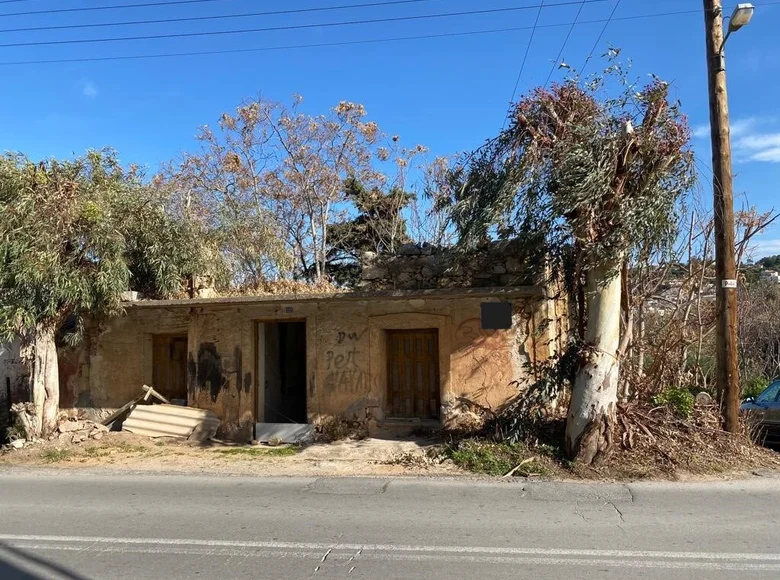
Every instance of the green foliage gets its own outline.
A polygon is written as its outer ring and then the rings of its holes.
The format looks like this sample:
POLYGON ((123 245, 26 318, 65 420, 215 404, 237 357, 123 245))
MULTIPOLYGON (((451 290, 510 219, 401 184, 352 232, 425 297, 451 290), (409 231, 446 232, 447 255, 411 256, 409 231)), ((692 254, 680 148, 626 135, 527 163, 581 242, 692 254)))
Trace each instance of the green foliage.
POLYGON ((330 273, 338 283, 347 283, 354 282, 359 274, 360 258, 364 252, 393 253, 400 245, 411 241, 408 235, 406 222, 402 214, 403 210, 413 201, 414 195, 394 186, 386 192, 375 186, 368 188, 354 178, 348 178, 344 185, 346 200, 354 205, 357 212, 353 217, 331 225, 329 233, 330 243, 327 266, 330 273))
POLYGON ((253 448, 239 447, 227 449, 223 449, 216 451, 219 453, 226 456, 241 457, 279 457, 292 456, 298 454, 298 449, 290 446, 288 447, 277 447, 268 449, 262 448, 253 448))
POLYGON ((603 264, 613 267, 640 246, 667 246, 675 240, 677 203, 694 182, 693 156, 688 147, 690 132, 677 104, 668 101, 669 85, 657 79, 641 89, 628 82, 621 66, 613 63, 603 76, 583 85, 576 77, 550 89, 538 88, 522 98, 511 113, 509 126, 480 149, 462 159, 445 184, 450 198, 452 217, 466 245, 477 245, 492 237, 524 239, 528 246, 555 256, 572 247, 578 248, 578 262, 585 268, 603 264), (603 98, 614 87, 620 88, 615 97, 603 98))
POLYGON ((503 476, 523 461, 525 469, 516 471, 516 475, 527 475, 531 473, 538 475, 545 475, 548 470, 535 459, 525 445, 502 442, 498 443, 476 439, 466 439, 459 442, 443 446, 440 454, 445 458, 451 459, 455 464, 463 469, 473 472, 496 476, 503 476))
POLYGON ((761 394, 769 385, 770 381, 766 378, 762 376, 753 376, 744 381, 741 386, 741 395, 742 399, 750 397, 754 398, 761 394))
POLYGON ((652 401, 654 405, 667 407, 679 416, 687 418, 691 416, 693 410, 695 399, 691 392, 687 389, 675 387, 668 387, 658 394, 654 396, 652 401))
POLYGON ((41 453, 41 459, 48 463, 53 463, 57 462, 66 461, 70 459, 73 455, 73 451, 66 449, 51 449, 45 451, 41 453))
POLYGON ((153 297, 161 297, 180 291, 183 278, 198 269, 196 241, 183 224, 175 220, 166 210, 164 197, 144 184, 136 169, 122 169, 114 151, 90 151, 75 160, 34 162, 21 155, 10 155, 0 158, 0 277, 0 340, 11 340, 38 327, 56 328, 69 317, 73 319, 72 326, 77 331, 83 328, 83 317, 88 313, 97 316, 117 314, 121 310, 120 293, 130 289, 140 290, 153 297))
POLYGON ((757 264, 767 269, 780 270, 780 255, 774 255, 772 256, 768 256, 758 260, 757 264))

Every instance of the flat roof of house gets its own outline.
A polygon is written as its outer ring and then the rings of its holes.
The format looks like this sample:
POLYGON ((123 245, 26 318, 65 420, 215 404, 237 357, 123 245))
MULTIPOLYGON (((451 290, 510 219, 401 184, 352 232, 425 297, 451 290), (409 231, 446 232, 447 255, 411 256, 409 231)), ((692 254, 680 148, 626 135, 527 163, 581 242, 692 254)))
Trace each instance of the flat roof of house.
POLYGON ((165 300, 140 300, 122 302, 126 308, 187 307, 214 305, 244 305, 272 303, 340 301, 391 300, 416 299, 425 298, 436 299, 476 297, 477 298, 502 297, 539 297, 544 295, 544 286, 517 286, 515 287, 412 290, 378 291, 367 292, 363 291, 311 294, 301 294, 241 296, 165 300))

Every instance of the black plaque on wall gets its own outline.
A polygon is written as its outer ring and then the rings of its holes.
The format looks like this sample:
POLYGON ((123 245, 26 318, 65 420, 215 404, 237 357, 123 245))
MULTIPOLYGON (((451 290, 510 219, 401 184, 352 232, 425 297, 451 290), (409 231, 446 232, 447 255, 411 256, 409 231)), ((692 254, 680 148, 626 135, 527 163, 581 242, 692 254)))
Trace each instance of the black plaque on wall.
POLYGON ((483 302, 481 305, 481 328, 484 330, 496 330, 511 329, 512 325, 512 316, 513 310, 511 302, 483 302))

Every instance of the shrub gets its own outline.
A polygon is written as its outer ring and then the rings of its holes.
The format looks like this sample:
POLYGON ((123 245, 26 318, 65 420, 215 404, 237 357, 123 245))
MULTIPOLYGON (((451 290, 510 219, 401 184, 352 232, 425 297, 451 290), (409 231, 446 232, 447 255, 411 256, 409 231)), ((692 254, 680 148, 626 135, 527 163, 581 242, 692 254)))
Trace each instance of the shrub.
POLYGON ((768 387, 769 382, 765 377, 759 376, 754 376, 747 379, 741 386, 741 398, 756 397, 768 387))
POLYGON ((666 406, 676 414, 683 417, 687 418, 691 416, 693 410, 695 398, 687 389, 676 387, 668 387, 653 397, 652 401, 654 405, 662 406, 666 406))

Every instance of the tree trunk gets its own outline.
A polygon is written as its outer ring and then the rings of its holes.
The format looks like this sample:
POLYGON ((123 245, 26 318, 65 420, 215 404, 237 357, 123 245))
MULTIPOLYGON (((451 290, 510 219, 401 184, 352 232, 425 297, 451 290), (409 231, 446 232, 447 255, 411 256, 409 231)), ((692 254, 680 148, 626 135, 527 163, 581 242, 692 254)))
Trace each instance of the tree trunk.
POLYGON ((600 463, 608 454, 612 446, 617 399, 619 371, 618 353, 620 338, 621 292, 621 275, 611 274, 620 270, 617 264, 613 267, 601 266, 586 271, 586 297, 587 319, 585 331, 585 345, 572 394, 566 428, 566 450, 571 458, 588 465, 600 463))
POLYGON ((43 327, 39 325, 28 337, 22 353, 23 357, 31 367, 30 374, 31 397, 35 412, 34 419, 32 425, 34 438, 47 437, 54 432, 57 426, 57 418, 59 407, 59 387, 58 364, 54 330, 43 327))

